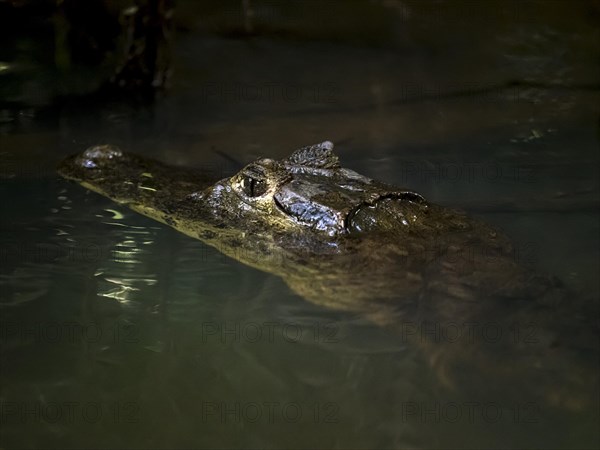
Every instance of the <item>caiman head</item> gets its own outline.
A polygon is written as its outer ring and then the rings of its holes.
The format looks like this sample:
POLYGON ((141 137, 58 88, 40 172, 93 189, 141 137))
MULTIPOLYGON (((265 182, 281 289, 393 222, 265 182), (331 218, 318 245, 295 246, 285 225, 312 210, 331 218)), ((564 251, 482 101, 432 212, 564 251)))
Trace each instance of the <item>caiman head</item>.
POLYGON ((282 160, 261 158, 247 165, 234 175, 217 181, 210 174, 166 165, 157 161, 126 153, 113 146, 98 146, 66 159, 58 169, 62 175, 135 210, 215 247, 221 252, 243 263, 280 276, 300 295, 315 302, 338 308, 353 309, 363 302, 374 303, 374 298, 406 298, 422 288, 422 274, 436 258, 437 247, 445 237, 453 248, 470 241, 484 240, 493 243, 496 238, 495 231, 479 225, 464 216, 429 203, 417 193, 373 180, 341 166, 330 141, 301 148, 282 160))
POLYGON ((86 187, 216 247, 223 252, 248 264, 272 271, 273 256, 278 258, 277 267, 286 259, 285 266, 289 269, 289 259, 297 255, 338 253, 345 237, 376 230, 408 228, 417 221, 429 205, 418 193, 377 182, 341 166, 330 141, 319 144, 300 148, 284 160, 261 158, 247 165, 235 175, 210 184, 210 175, 168 166, 156 161, 125 153, 113 146, 97 146, 64 160, 58 171, 66 178, 76 180, 86 187))

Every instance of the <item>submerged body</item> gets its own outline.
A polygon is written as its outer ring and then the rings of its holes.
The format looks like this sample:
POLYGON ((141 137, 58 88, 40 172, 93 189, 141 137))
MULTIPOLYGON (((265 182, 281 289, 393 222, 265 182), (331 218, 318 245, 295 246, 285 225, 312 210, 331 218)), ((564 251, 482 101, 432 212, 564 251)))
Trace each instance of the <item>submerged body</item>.
POLYGON ((230 178, 212 181, 209 175, 171 166, 123 152, 112 146, 93 147, 64 161, 59 169, 61 175, 199 240, 246 264, 279 276, 297 293, 311 302, 330 308, 355 312, 371 321, 400 333, 423 349, 425 355, 444 380, 453 385, 457 373, 477 366, 482 374, 494 372, 495 380, 529 377, 534 381, 542 369, 557 378, 531 385, 547 402, 576 410, 584 408, 589 392, 598 390, 595 368, 586 366, 590 352, 597 352, 596 324, 583 320, 559 283, 552 278, 540 276, 516 264, 510 241, 494 228, 461 213, 431 203, 413 191, 381 183, 341 167, 329 141, 297 150, 285 160, 258 159, 230 178), (480 335, 464 344, 423 339, 411 331, 416 323, 449 324, 483 323, 494 320, 506 334, 490 352, 480 335), (507 332, 510 327, 530 327, 535 327, 535 345, 524 345, 507 332), (519 358, 519 366, 509 365, 512 358, 519 358), (497 360, 498 355, 508 356, 508 361, 497 360))

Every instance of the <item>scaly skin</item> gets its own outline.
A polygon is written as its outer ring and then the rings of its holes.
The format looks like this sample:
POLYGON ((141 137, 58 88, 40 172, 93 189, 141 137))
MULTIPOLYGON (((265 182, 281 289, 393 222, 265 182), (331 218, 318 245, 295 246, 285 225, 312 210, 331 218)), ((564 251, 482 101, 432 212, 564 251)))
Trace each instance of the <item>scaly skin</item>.
POLYGON ((548 403, 579 411, 589 404, 589 392, 599 389, 593 368, 588 367, 589 352, 597 351, 597 326, 576 318, 575 308, 558 281, 535 274, 516 264, 510 241, 497 230, 462 213, 432 204, 415 192, 378 182, 341 167, 329 141, 297 150, 289 157, 280 161, 264 158, 254 161, 232 177, 217 181, 208 175, 132 155, 110 146, 92 147, 81 154, 67 158, 58 169, 61 175, 218 249, 225 254, 252 267, 280 276, 300 296, 324 307, 355 312, 380 325, 399 332, 419 346, 442 379, 452 386, 462 371, 477 367, 481 374, 517 383, 548 403), (465 344, 425 340, 408 332, 413 324, 485 323, 491 321, 497 323, 506 335, 489 350, 478 340, 465 344), (535 345, 515 341, 508 328, 532 326, 539 331, 535 345), (542 383, 534 381, 546 369, 554 377, 542 383), (510 358, 521 358, 518 365, 510 364, 510 358), (508 355, 509 361, 498 360, 498 355, 508 355))

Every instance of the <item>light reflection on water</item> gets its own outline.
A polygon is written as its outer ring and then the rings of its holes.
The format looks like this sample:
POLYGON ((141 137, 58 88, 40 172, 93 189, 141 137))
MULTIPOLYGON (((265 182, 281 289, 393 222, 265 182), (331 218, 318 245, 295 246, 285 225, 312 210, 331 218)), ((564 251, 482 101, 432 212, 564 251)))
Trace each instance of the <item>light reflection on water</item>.
MULTIPOLYGON (((146 286, 154 286, 157 282, 156 274, 140 272, 139 267, 152 251, 156 227, 148 227, 132 226, 125 223, 115 222, 103 222, 108 225, 124 227, 124 230, 119 230, 119 234, 123 234, 123 240, 116 243, 109 252, 111 256, 104 266, 99 266, 94 276, 99 278, 97 295, 117 300, 121 306, 127 307, 138 292, 146 286)), ((115 210, 106 209, 106 211, 115 215, 110 220, 124 220, 123 214, 115 210)))

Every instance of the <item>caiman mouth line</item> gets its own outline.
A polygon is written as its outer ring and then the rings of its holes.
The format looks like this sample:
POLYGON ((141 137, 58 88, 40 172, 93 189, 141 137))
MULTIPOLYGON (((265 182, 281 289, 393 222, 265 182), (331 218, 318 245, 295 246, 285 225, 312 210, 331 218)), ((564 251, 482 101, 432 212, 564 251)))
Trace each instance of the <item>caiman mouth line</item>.
POLYGON ((280 211, 287 215, 290 215, 289 211, 287 211, 284 207, 279 201, 276 196, 273 196, 273 199, 276 206, 280 211))

